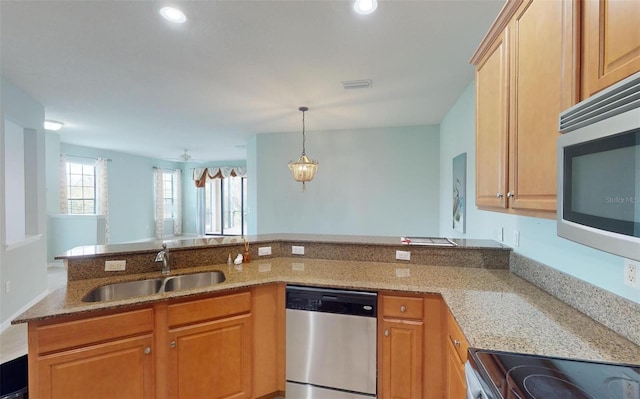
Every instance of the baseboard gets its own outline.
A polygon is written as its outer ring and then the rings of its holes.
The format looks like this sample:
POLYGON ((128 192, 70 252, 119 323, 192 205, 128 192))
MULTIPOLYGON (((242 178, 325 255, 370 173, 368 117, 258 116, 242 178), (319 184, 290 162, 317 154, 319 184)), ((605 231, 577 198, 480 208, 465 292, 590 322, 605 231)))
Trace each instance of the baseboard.
POLYGON ((23 313, 36 304, 50 293, 48 288, 39 295, 20 309, 6 320, 0 324, 0 333, 4 332, 7 329, 11 326, 11 321, 23 313))

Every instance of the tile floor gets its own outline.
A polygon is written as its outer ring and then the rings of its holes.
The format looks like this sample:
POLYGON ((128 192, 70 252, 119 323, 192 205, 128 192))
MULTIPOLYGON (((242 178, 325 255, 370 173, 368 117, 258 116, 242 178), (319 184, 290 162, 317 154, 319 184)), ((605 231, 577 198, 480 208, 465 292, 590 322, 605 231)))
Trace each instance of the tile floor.
MULTIPOLYGON (((27 324, 13 325, 0 334, 0 364, 14 359, 27 353, 27 324)), ((49 291, 53 291, 66 283, 67 279, 66 269, 61 264, 47 267, 47 281, 49 291)))

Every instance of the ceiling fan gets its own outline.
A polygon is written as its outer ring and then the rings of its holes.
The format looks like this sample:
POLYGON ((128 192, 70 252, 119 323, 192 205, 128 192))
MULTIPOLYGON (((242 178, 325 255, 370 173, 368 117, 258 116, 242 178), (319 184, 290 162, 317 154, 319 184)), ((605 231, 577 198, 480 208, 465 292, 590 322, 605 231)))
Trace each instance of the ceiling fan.
POLYGON ((188 149, 184 149, 184 152, 175 158, 167 159, 176 162, 200 162, 191 158, 193 157, 188 153, 188 149))

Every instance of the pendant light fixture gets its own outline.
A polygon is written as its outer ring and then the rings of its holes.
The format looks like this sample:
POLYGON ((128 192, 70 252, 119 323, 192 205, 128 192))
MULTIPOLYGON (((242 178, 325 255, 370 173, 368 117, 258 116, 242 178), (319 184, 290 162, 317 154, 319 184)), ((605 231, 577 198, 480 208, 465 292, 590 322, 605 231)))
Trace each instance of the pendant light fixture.
POLYGON ((302 183, 304 192, 305 188, 305 182, 312 180, 318 168, 318 162, 311 160, 306 156, 305 147, 305 112, 308 111, 308 107, 302 106, 298 108, 302 113, 302 154, 297 161, 290 161, 288 165, 289 169, 293 172, 293 176, 295 180, 302 183))

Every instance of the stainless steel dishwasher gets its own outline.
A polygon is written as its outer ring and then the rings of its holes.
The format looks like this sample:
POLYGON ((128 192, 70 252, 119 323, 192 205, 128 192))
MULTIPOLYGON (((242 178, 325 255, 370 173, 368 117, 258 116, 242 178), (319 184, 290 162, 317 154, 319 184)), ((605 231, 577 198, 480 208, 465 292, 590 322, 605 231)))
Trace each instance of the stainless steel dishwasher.
POLYGON ((286 399, 353 399, 376 398, 377 359, 376 355, 377 293, 295 286, 288 286, 286 292, 286 399))

